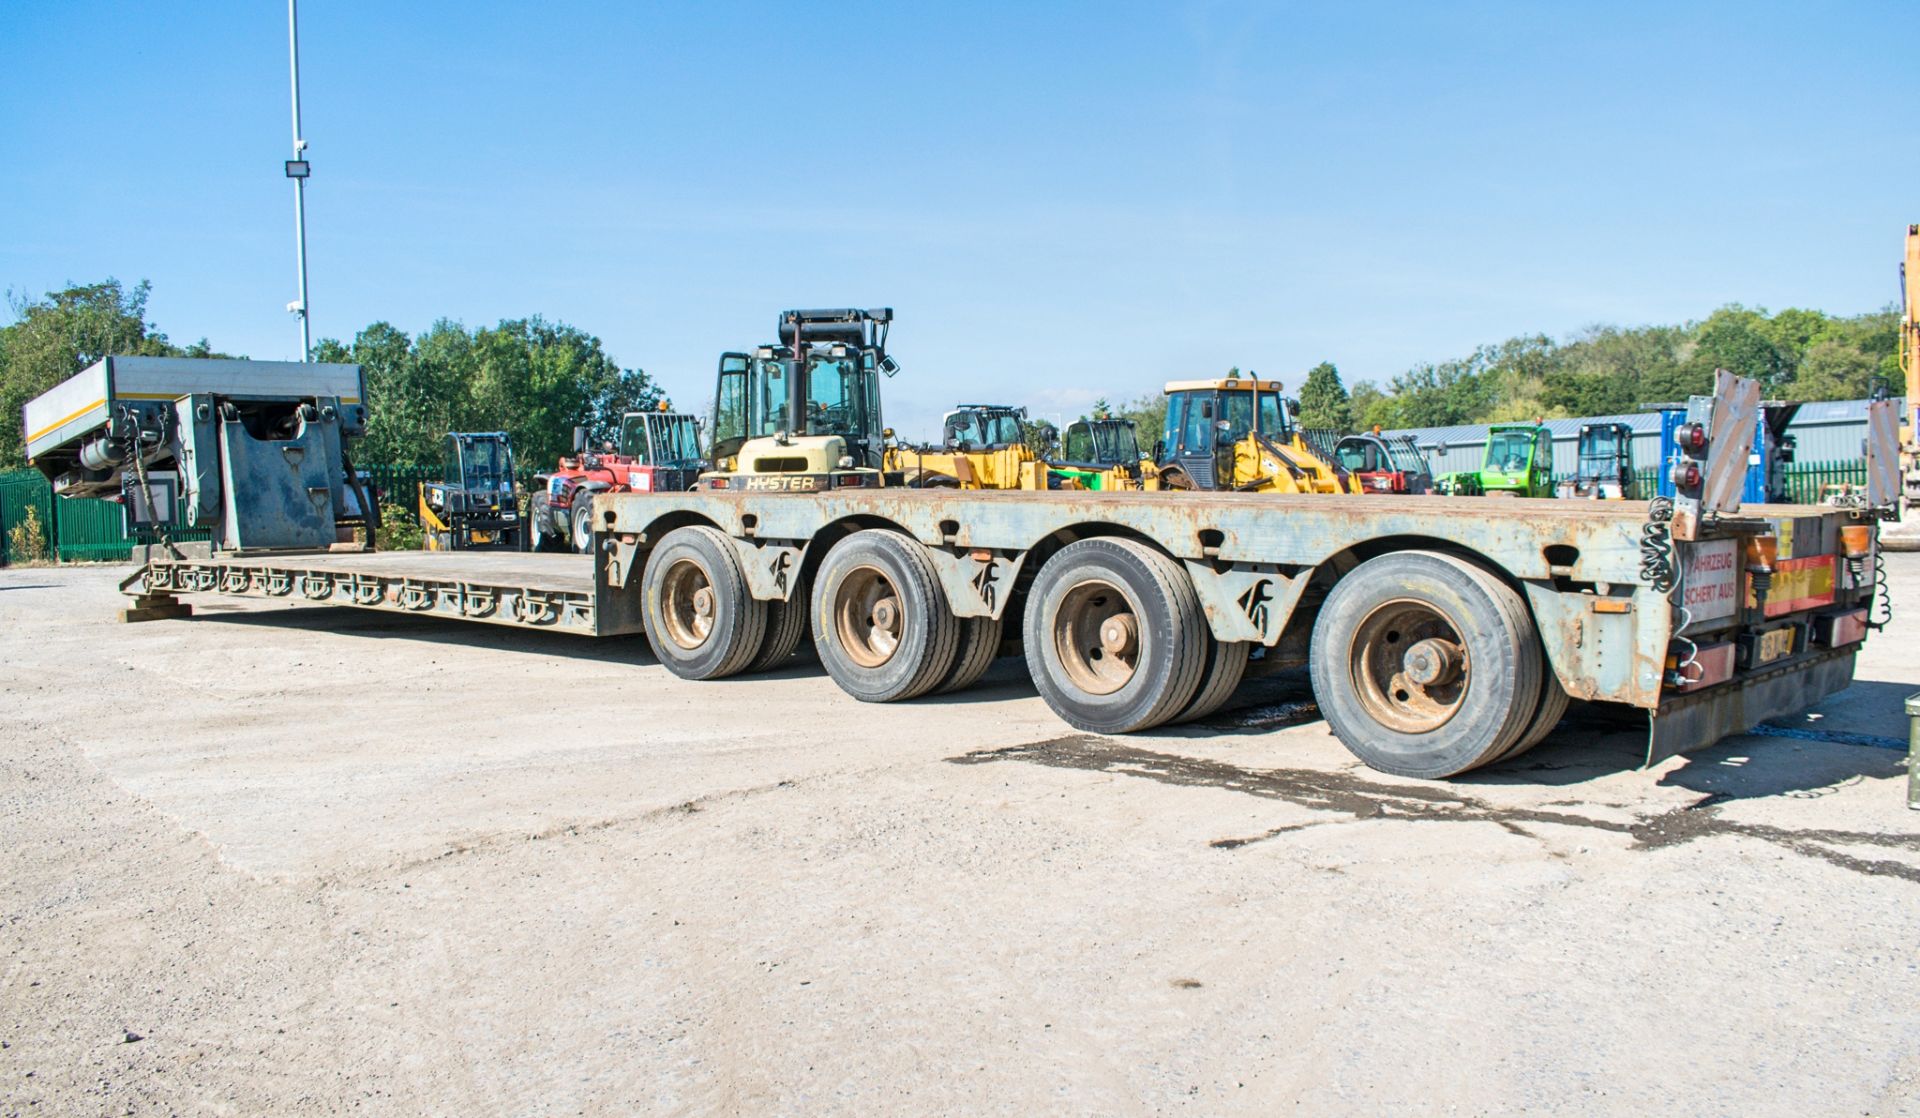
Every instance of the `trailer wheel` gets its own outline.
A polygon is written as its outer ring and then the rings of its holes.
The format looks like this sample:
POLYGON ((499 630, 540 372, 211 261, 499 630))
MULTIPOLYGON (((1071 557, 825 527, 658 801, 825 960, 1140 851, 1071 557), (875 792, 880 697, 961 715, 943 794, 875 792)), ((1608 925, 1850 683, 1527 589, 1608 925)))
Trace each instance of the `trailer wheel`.
POLYGON ((1177 563, 1143 544, 1119 537, 1083 540, 1063 548, 1042 567, 1028 593, 1023 640, 1028 667, 1043 698, 1061 718, 1077 728, 1096 733, 1128 733, 1164 724, 1186 708, 1198 691, 1207 658, 1205 617, 1189 579, 1177 563))
POLYGON ((650 645, 659 661, 678 677, 701 680, 722 678, 742 671, 761 652, 768 618, 766 604, 751 597, 731 544, 717 530, 703 526, 688 526, 670 532, 650 554, 643 579, 643 609, 645 630, 650 645))
POLYGON ((584 554, 590 553, 592 549, 592 494, 577 494, 570 512, 570 541, 573 552, 584 554))
POLYGON ((989 668, 997 653, 1000 644, 1003 625, 1002 619, 984 616, 958 619, 962 630, 952 668, 933 691, 936 695, 960 691, 973 686, 989 668))
POLYGON ((1537 631, 1520 595, 1483 569, 1457 557, 1423 550, 1384 555, 1361 564, 1337 583, 1322 606, 1312 636, 1310 670, 1315 696, 1333 732, 1353 754, 1374 769, 1405 776, 1441 779, 1500 758, 1528 729, 1540 702, 1543 662, 1537 631))
POLYGON ((1244 678, 1249 658, 1251 642, 1220 642, 1208 632, 1205 639, 1208 650, 1200 688, 1190 703, 1173 721, 1181 723, 1199 720, 1216 712, 1230 700, 1244 678))
POLYGON ((759 672, 778 668, 793 656, 808 628, 808 587, 803 583, 792 588, 790 597, 785 600, 769 600, 765 604, 768 615, 765 640, 760 651, 748 668, 748 672, 759 672))
POLYGON ((864 702, 887 702, 920 697, 940 683, 954 663, 960 626, 947 605, 935 568, 920 544, 897 532, 876 529, 857 532, 832 547, 815 575, 811 632, 823 666, 845 692, 864 702))

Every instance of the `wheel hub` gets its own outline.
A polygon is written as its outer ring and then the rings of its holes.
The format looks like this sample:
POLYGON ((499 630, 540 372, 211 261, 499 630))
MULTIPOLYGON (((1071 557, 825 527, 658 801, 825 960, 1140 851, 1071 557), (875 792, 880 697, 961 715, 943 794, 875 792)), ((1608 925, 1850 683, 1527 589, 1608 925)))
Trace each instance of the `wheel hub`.
POLYGON ((1450 683, 1457 679, 1464 661, 1464 649, 1452 642, 1434 638, 1428 638, 1415 643, 1407 649, 1402 662, 1403 670, 1410 681, 1424 688, 1450 683))
POLYGON ((1133 680, 1141 656, 1141 637, 1137 608, 1115 584, 1091 578, 1069 589, 1061 599, 1052 624, 1054 651, 1072 685, 1090 694, 1105 695, 1119 691, 1133 680))
POLYGON ((892 658, 902 640, 905 616, 897 590, 884 572, 875 567, 863 566, 850 571, 840 584, 833 609, 836 636, 849 657, 863 668, 878 668, 892 658))
POLYGON ((1388 729, 1410 734, 1429 733, 1442 727, 1459 711, 1472 681, 1472 664, 1460 632, 1449 617, 1429 602, 1401 598, 1381 604, 1357 627, 1348 661, 1356 693, 1369 715, 1388 729))
POLYGON ((670 567, 663 581, 661 597, 662 617, 667 636, 676 646, 690 651, 699 648, 709 638, 715 624, 717 611, 717 598, 708 574, 696 561, 682 558, 670 567))

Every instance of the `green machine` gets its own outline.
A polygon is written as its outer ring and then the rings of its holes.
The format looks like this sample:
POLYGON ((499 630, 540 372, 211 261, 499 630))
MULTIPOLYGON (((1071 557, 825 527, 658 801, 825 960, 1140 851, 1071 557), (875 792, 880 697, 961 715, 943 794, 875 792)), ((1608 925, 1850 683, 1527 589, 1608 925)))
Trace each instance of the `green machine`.
POLYGON ((1545 498, 1554 496, 1552 432, 1543 425, 1492 425, 1489 430, 1482 466, 1478 471, 1462 471, 1444 475, 1436 483, 1441 494, 1468 496, 1499 495, 1545 498))

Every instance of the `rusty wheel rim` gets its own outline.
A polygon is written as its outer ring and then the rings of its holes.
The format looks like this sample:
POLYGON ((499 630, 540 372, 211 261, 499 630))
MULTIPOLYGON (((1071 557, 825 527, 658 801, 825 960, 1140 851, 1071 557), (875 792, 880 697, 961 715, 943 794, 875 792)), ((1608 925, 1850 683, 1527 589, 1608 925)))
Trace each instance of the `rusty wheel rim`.
POLYGON ((697 649, 710 638, 715 618, 715 595, 707 571, 696 561, 684 558, 675 562, 667 571, 662 588, 662 611, 668 636, 680 648, 691 651, 697 649))
POLYGON ((1076 687, 1089 694, 1104 695, 1121 691, 1135 676, 1143 646, 1137 607, 1117 585, 1101 580, 1089 580, 1071 588, 1062 599, 1053 624, 1054 648, 1065 672, 1076 687))
POLYGON ((889 661, 898 649, 903 631, 903 613, 899 592, 884 572, 873 566, 861 566, 851 570, 841 582, 833 613, 837 635, 848 656, 863 668, 877 668, 889 661))
POLYGON ((1359 625, 1352 645, 1351 668, 1356 693, 1369 715, 1386 728, 1409 734, 1429 733, 1441 727, 1457 714, 1471 685, 1471 663, 1464 643, 1451 619, 1429 603, 1402 598, 1377 606, 1359 625))

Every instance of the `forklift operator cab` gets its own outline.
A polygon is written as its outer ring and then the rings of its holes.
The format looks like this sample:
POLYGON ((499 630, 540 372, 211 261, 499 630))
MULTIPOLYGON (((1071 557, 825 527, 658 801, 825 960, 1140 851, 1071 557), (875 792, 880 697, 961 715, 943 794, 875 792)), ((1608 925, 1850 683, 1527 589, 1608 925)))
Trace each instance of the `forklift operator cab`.
POLYGON ((797 359, 787 347, 765 347, 753 355, 727 354, 722 357, 712 450, 716 460, 735 456, 749 439, 839 436, 856 464, 878 469, 882 440, 873 436, 880 428, 878 377, 871 361, 838 346, 797 359), (804 430, 789 430, 789 397, 804 364, 804 430))
POLYGON ((448 434, 446 438, 446 485, 452 489, 463 490, 470 494, 511 493, 513 488, 513 469, 511 446, 504 435, 448 434))

